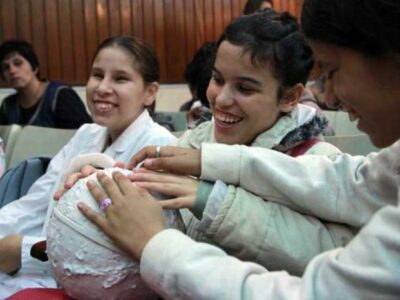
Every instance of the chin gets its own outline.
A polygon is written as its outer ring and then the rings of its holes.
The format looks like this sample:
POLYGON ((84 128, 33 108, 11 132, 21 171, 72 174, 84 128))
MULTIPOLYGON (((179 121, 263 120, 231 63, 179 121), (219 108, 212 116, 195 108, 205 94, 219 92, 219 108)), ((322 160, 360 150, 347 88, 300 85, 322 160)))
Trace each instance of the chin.
POLYGON ((400 136, 392 137, 394 136, 388 137, 390 136, 382 136, 370 134, 369 137, 373 145, 379 148, 383 148, 391 146, 394 143, 398 140, 400 139, 400 136))

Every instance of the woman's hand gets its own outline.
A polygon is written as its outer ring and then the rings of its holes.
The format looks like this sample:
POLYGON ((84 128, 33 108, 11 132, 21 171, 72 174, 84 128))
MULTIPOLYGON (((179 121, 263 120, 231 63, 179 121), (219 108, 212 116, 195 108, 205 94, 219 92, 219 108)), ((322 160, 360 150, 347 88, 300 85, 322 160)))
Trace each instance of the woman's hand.
POLYGON ((168 199, 160 201, 160 203, 163 208, 173 209, 184 208, 192 209, 195 203, 198 186, 198 181, 187 176, 168 174, 170 173, 155 172, 142 168, 138 169, 135 169, 133 174, 128 177, 137 184, 151 192, 157 192, 168 196, 168 199))
POLYGON ((105 216, 94 211, 84 204, 79 202, 78 207, 85 216, 95 224, 119 246, 123 250, 139 261, 144 248, 150 239, 159 232, 165 229, 164 216, 160 204, 144 189, 131 182, 127 177, 118 172, 114 172, 112 179, 102 173, 98 173, 98 178, 106 193, 101 190, 93 181, 88 181, 88 188, 98 203, 110 196, 112 203, 105 210, 105 216))
POLYGON ((79 171, 81 172, 75 172, 69 175, 66 180, 63 186, 54 194, 53 199, 57 201, 61 198, 63 194, 73 187, 75 184, 79 179, 87 177, 96 172, 99 171, 99 170, 90 165, 86 165, 79 171))
POLYGON ((155 146, 147 146, 132 157, 128 165, 128 170, 136 167, 139 163, 143 161, 143 167, 152 170, 164 170, 175 174, 190 175, 199 177, 201 173, 201 151, 193 149, 176 147, 166 146, 159 147, 155 146), (157 148, 161 150, 157 153, 157 148))

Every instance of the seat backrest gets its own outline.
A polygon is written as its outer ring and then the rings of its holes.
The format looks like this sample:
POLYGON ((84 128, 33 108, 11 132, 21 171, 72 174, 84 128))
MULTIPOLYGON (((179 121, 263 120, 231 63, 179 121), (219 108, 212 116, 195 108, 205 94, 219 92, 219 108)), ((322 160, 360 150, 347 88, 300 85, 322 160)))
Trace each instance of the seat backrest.
POLYGON ((335 132, 335 135, 340 136, 348 136, 359 135, 363 133, 357 128, 357 123, 355 122, 350 121, 349 117, 347 113, 342 111, 323 111, 324 116, 328 119, 330 124, 333 128, 335 132))
POLYGON ((21 130, 15 143, 14 149, 8 162, 8 167, 13 167, 21 161, 34 156, 41 156, 52 157, 59 152, 62 147, 69 141, 76 131, 76 129, 62 129, 32 126, 24 126, 21 130))
POLYGON ((153 117, 154 121, 165 127, 172 132, 175 131, 183 131, 187 129, 187 125, 186 112, 155 112, 153 117))
POLYGON ((380 149, 373 145, 369 138, 366 134, 357 134, 359 135, 336 136, 324 136, 324 140, 332 144, 338 148, 344 153, 347 153, 353 155, 366 155, 372 152, 379 151, 380 149))
POLYGON ((0 208, 9 203, 25 195, 33 183, 46 172, 49 163, 52 158, 46 157, 34 157, 23 161, 13 168, 9 169, 0 179, 0 208))
POLYGON ((5 158, 6 163, 10 162, 9 161, 15 145, 15 143, 20 132, 22 126, 15 124, 11 125, 0 125, 0 136, 3 140, 4 144, 4 148, 5 158))

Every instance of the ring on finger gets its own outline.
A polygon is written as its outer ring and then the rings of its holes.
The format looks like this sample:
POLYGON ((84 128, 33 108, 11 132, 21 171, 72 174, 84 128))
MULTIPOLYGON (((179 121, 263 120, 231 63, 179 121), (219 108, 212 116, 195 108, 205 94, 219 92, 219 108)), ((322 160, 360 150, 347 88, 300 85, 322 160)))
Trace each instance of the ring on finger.
POLYGON ((155 154, 156 158, 160 158, 161 156, 161 146, 157 146, 156 149, 156 156, 155 154))
POLYGON ((100 210, 104 212, 112 203, 112 200, 110 198, 107 198, 103 199, 100 203, 100 210))

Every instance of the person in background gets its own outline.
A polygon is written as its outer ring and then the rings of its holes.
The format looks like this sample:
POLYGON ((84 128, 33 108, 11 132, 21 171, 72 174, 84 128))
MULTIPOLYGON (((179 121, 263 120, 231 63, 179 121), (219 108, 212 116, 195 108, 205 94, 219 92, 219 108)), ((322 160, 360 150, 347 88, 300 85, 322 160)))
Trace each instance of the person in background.
MULTIPOLYGON (((166 299, 373 299, 398 299, 400 294, 400 104, 400 2, 396 0, 345 1, 341 0, 305 0, 302 12, 302 28, 313 50, 317 64, 332 81, 331 98, 340 101, 342 108, 358 121, 358 127, 368 134, 372 142, 379 147, 388 147, 367 157, 343 155, 332 162, 321 156, 291 158, 267 149, 216 144, 203 144, 201 150, 162 147, 158 152, 154 147, 145 149, 133 158, 132 165, 148 157, 143 166, 152 169, 161 169, 199 176, 205 180, 212 180, 215 169, 225 170, 218 177, 278 202, 322 218, 347 224, 357 224, 363 228, 346 247, 332 250, 318 256, 309 263, 302 277, 291 276, 285 272, 271 272, 257 264, 239 261, 213 246, 195 242, 180 232, 164 229, 160 205, 145 191, 120 174, 114 174, 114 180, 100 178, 113 200, 105 216, 99 216, 82 205, 80 209, 134 259, 140 260, 142 276, 148 284, 166 299)), ((91 188, 99 203, 107 194, 95 187, 91 188)))
POLYGON ((72 88, 60 82, 41 80, 39 70, 39 63, 36 55, 31 45, 27 41, 13 40, 4 41, 0 46, 0 58, 1 76, 8 85, 16 90, 16 93, 9 96, 4 99, 0 108, 0 125, 7 125, 11 124, 28 125, 69 129, 78 128, 83 124, 92 122, 91 118, 87 112, 83 102, 72 88))
POLYGON ((188 128, 191 129, 202 123, 211 119, 212 115, 206 93, 212 74, 212 67, 213 67, 217 50, 217 46, 215 42, 207 42, 199 48, 186 68, 184 74, 185 81, 187 82, 192 96, 192 99, 185 103, 180 107, 180 111, 187 111, 188 128))
POLYGON ((46 173, 33 184, 26 195, 12 202, 0 209, 0 299, 4 299, 21 289, 32 287, 55 287, 56 283, 50 273, 48 263, 34 259, 31 255, 33 245, 43 240, 46 232, 45 225, 53 207, 52 196, 64 179, 65 175, 71 167, 71 160, 97 152, 103 153, 118 161, 127 162, 132 155, 147 145, 166 145, 174 142, 176 138, 164 128, 153 122, 146 107, 152 107, 159 87, 159 64, 154 50, 139 38, 121 36, 109 38, 99 45, 95 54, 86 88, 87 102, 95 123, 83 125, 63 148, 51 161, 46 173))
POLYGON ((257 11, 269 8, 273 8, 273 1, 271 0, 248 0, 245 5, 243 10, 243 14, 246 15, 251 14, 257 11))

